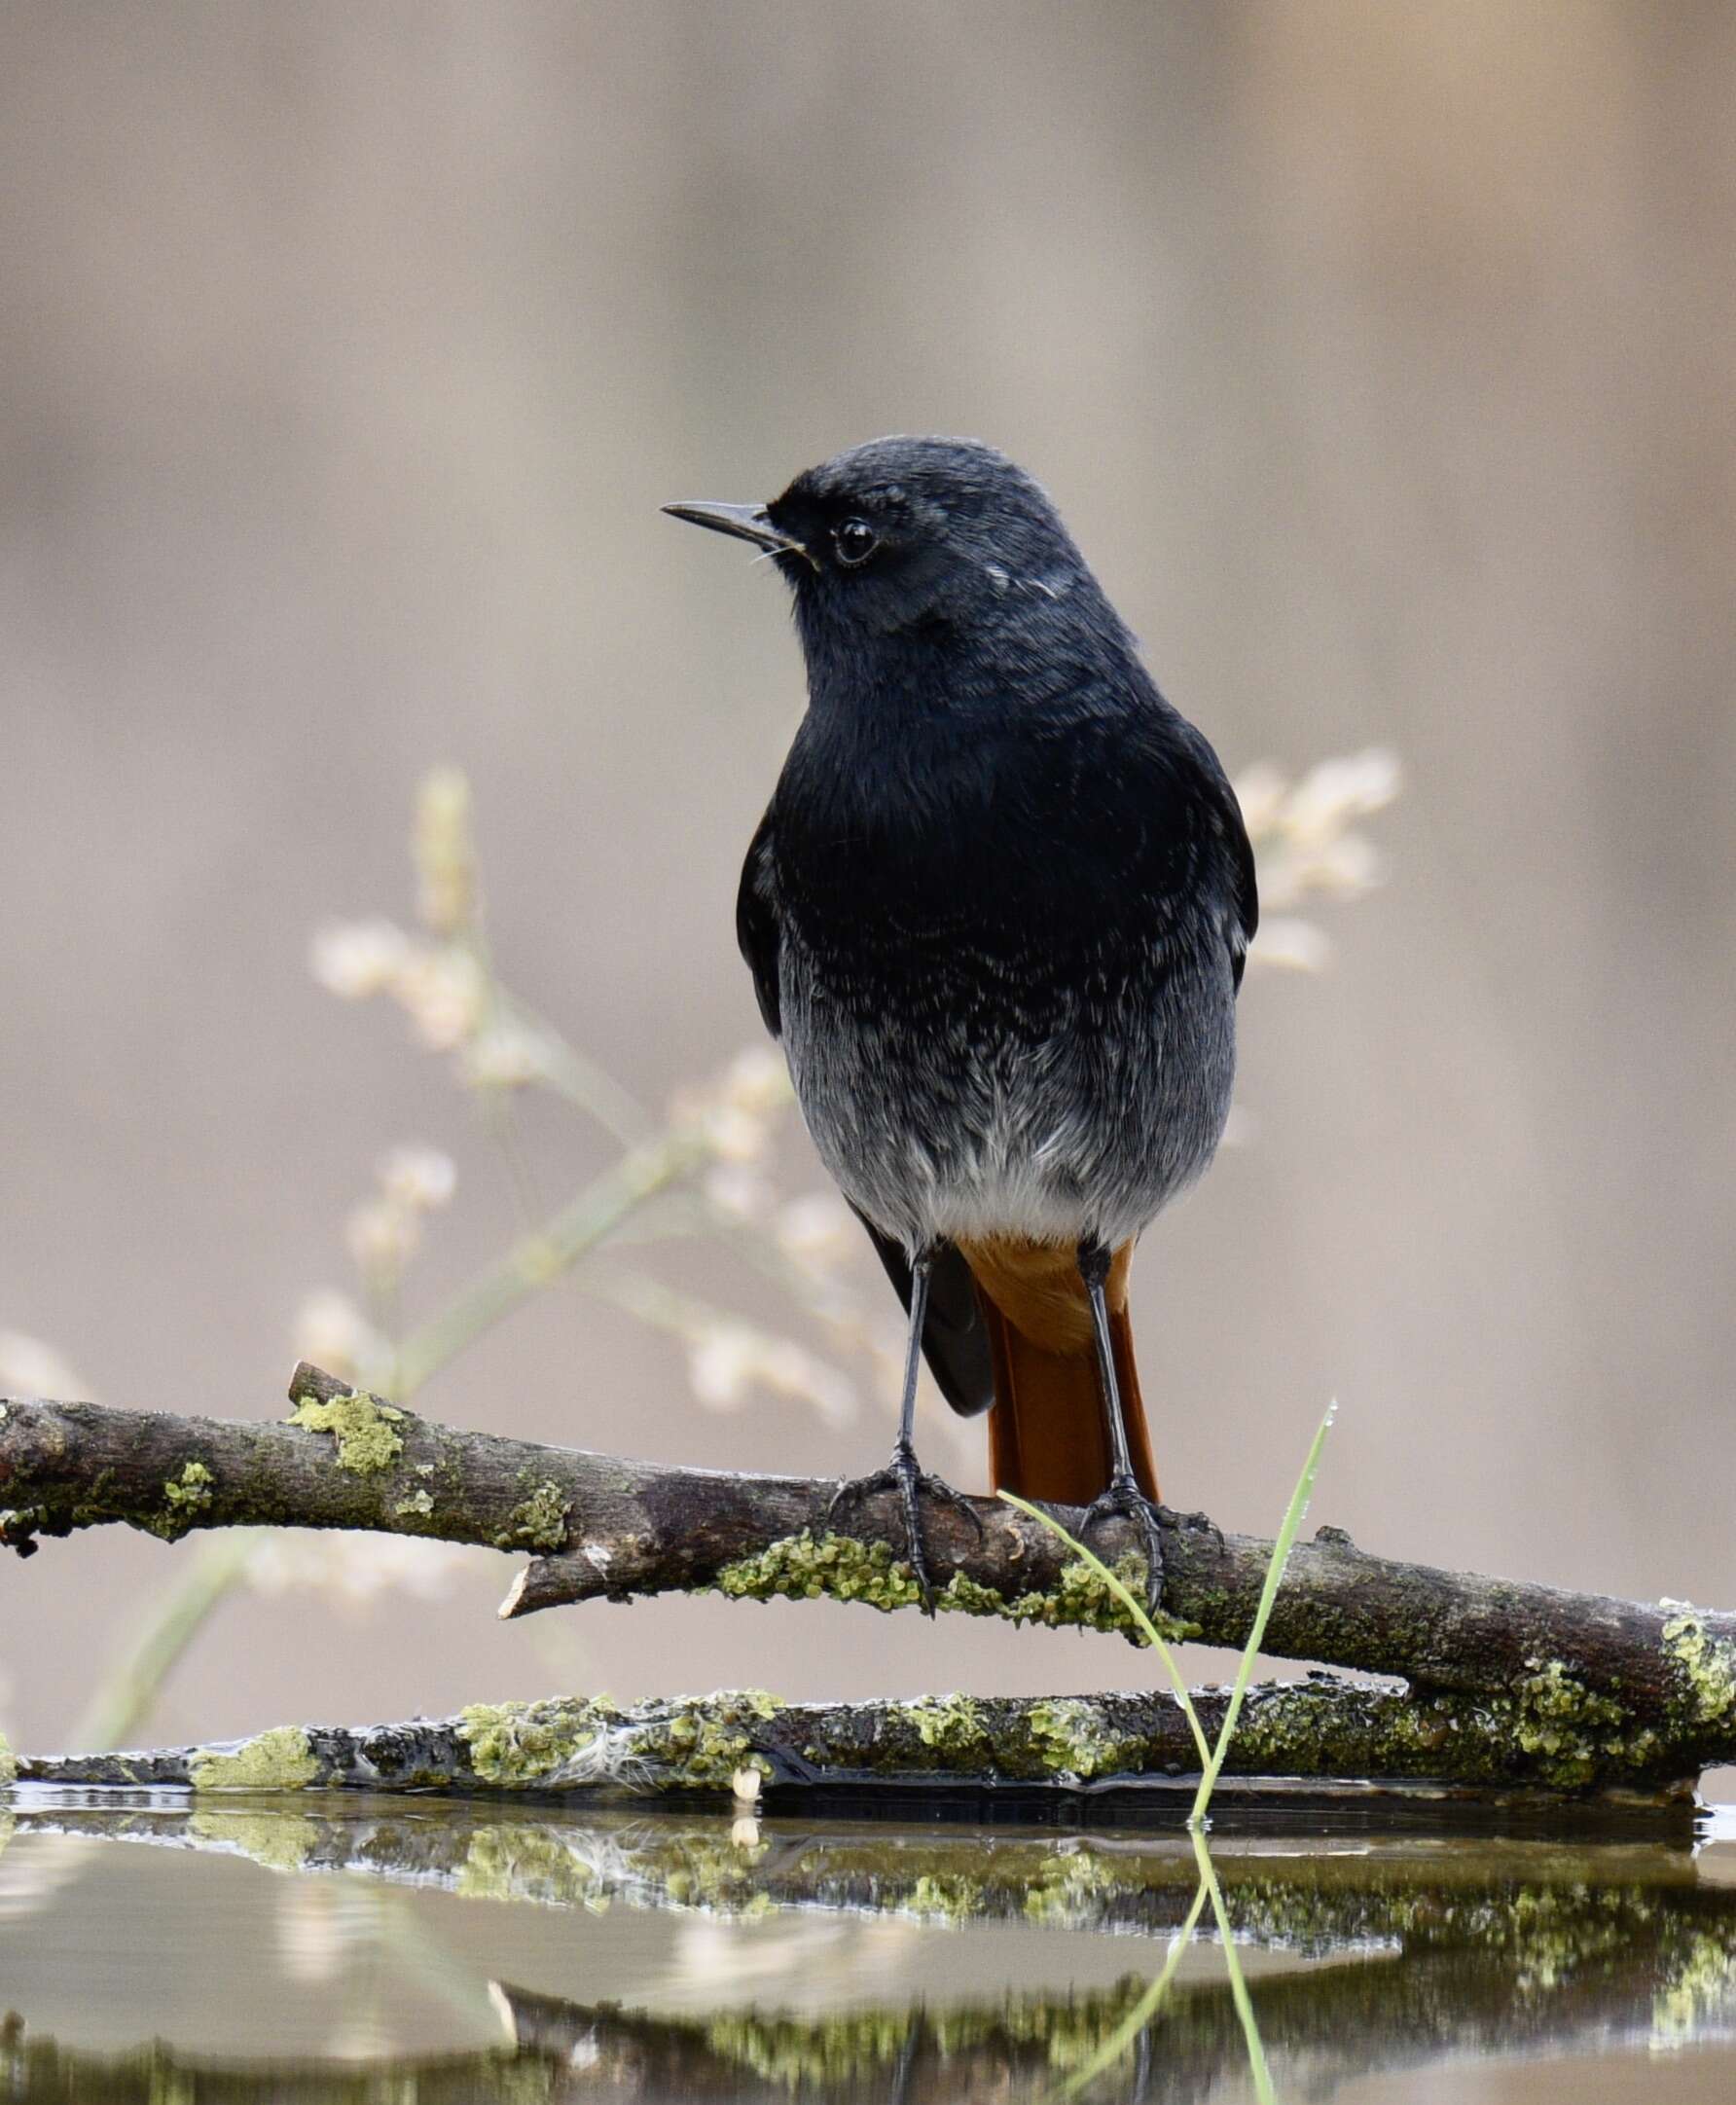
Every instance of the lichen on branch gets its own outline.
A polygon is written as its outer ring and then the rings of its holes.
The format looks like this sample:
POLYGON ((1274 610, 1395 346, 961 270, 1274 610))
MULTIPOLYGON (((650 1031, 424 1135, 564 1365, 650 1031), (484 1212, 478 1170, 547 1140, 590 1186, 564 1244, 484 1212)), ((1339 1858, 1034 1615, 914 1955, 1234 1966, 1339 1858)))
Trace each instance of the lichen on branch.
MULTIPOLYGON (((893 1614, 919 1605, 892 1495, 863 1501, 847 1531, 832 1524, 830 1481, 665 1467, 442 1426, 303 1365, 293 1381, 291 1422, 235 1422, 27 1398, 0 1402, 0 1542, 27 1552, 38 1541, 118 1522, 171 1541, 200 1529, 274 1525, 380 1531, 532 1553, 501 1610, 510 1616, 593 1599, 714 1590, 746 1603, 830 1599, 893 1614)), ((1266 1690, 1243 1722, 1237 1743, 1242 1763, 1273 1774, 1429 1776, 1567 1791, 1664 1788, 1736 1756, 1736 1616, 1682 1605, 1629 1603, 1367 1556, 1336 1529, 1293 1548, 1263 1642, 1268 1654, 1403 1678, 1407 1690, 1320 1697, 1312 1683, 1266 1690)), ((939 1609, 1129 1635, 1127 1612, 1111 1588, 1036 1519, 981 1498, 923 1513, 939 1609)), ((1163 1515, 1165 1633, 1238 1649, 1247 1641, 1274 1546, 1185 1515, 1163 1515)), ((1155 1760, 1159 1744, 1096 1712, 1079 1721, 1056 1698, 1048 1710, 990 1734, 996 1764, 1037 1777, 1066 1742, 1073 1776, 1099 1777, 1131 1760, 1123 1741, 1155 1760)), ((959 1717, 931 1710, 885 1724, 891 1747, 931 1761, 937 1732, 959 1754, 959 1717)), ((1139 1594, 1145 1574, 1133 1529, 1113 1519, 1094 1538, 1118 1575, 1139 1594)), ((1193 1749, 1179 1742, 1174 1759, 1191 1767, 1193 1749)))

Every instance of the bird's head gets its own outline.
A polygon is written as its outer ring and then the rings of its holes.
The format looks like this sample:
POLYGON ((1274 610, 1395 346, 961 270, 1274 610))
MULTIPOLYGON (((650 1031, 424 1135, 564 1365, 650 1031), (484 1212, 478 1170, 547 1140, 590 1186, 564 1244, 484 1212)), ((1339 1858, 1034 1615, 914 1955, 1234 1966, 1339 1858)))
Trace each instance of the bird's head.
POLYGON ((882 638, 886 644, 1018 648, 1069 629, 1120 636, 1123 633, 1045 491, 1007 456, 979 442, 929 437, 887 437, 859 446, 797 476, 778 496, 764 505, 674 504, 664 507, 671 515, 746 540, 764 549, 790 583, 811 673, 841 650, 853 657, 882 638))

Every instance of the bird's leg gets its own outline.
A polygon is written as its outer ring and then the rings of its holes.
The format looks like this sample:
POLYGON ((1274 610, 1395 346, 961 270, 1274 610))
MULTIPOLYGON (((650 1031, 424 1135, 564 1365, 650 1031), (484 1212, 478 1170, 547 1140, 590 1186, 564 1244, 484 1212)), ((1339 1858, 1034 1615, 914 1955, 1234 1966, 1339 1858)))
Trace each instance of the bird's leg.
POLYGON ((1133 1522, 1143 1543, 1147 1567, 1146 1597, 1148 1610, 1155 1614, 1162 1604, 1163 1557, 1158 1506, 1141 1492, 1132 1467, 1114 1361, 1105 1291, 1112 1252, 1093 1237, 1080 1242, 1076 1260, 1089 1298, 1111 1466, 1110 1482, 1086 1510, 1081 1533, 1088 1533, 1107 1517, 1125 1517, 1133 1522))
POLYGON ((898 1436, 888 1465, 875 1473, 841 1484, 830 1503, 829 1517, 835 1517, 841 1506, 896 1487, 902 1502, 911 1569, 924 1614, 934 1615, 933 1595, 921 1536, 920 1500, 922 1493, 960 1510, 982 1536, 982 1524, 967 1500, 951 1486, 920 1469, 914 1447, 914 1418, 932 1254, 925 1250, 913 1258, 909 1315, 909 1335, 898 1436))

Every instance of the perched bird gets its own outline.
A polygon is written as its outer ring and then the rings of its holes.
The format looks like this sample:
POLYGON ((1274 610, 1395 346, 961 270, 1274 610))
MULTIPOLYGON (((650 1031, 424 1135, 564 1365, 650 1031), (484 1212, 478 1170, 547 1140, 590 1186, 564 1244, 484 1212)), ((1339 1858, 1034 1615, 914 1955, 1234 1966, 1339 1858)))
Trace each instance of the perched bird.
POLYGON ((842 1489, 840 1498, 898 1487, 914 1574, 931 1607, 919 1501, 958 1495, 918 1467, 912 1434, 920 1351, 955 1411, 987 1411, 992 1480, 1027 1497, 1128 1515, 1144 1540, 1152 1598, 1162 1586, 1158 1497, 1127 1311, 1129 1262, 1139 1233, 1213 1157, 1231 1102, 1236 995, 1257 918, 1254 861, 1235 795, 1208 741, 1164 699, 1044 490, 999 452, 970 441, 892 436, 858 447, 800 475, 769 504, 669 504, 669 514, 758 545, 791 585, 810 703, 746 857, 737 929, 768 1029, 782 1040, 799 1104, 820 1157, 864 1223, 910 1317, 899 1437, 887 1469, 842 1489))

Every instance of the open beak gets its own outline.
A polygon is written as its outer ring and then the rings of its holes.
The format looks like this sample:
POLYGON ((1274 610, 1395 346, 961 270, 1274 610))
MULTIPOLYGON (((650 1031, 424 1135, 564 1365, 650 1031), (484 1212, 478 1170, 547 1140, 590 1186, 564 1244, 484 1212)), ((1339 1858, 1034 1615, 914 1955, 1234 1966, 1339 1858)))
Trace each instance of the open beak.
POLYGON ((805 545, 772 526, 763 505, 716 503, 671 503, 660 508, 669 516, 745 540, 768 551, 809 557, 805 545))

